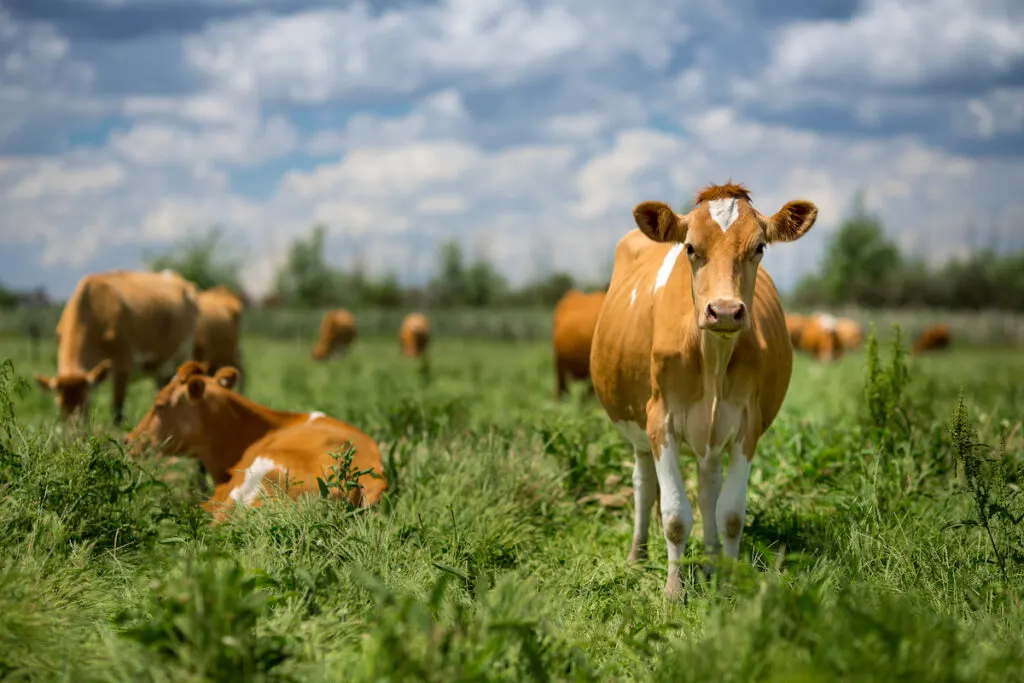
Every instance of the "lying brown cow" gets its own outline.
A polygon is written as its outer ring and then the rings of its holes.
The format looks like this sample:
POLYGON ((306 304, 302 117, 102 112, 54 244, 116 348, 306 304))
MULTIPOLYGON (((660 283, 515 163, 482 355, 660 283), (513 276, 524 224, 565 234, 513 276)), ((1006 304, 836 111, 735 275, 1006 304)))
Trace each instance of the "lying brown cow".
POLYGON ((705 548, 712 557, 720 551, 719 535, 722 531, 726 557, 737 559, 745 518, 747 482, 758 441, 774 420, 788 391, 794 356, 780 299, 771 278, 760 264, 767 245, 796 241, 812 227, 818 214, 813 202, 790 201, 772 216, 756 211, 745 187, 729 184, 704 188, 690 213, 680 215, 664 202, 642 202, 633 211, 637 227, 620 240, 615 251, 612 280, 592 341, 591 368, 596 393, 613 423, 633 445, 635 522, 630 560, 646 559, 650 510, 660 491, 660 508, 668 554, 667 595, 676 595, 684 589, 679 565, 693 526, 693 514, 680 469, 680 451, 696 460, 705 548), (728 473, 722 485, 722 458, 728 454, 728 473))
POLYGON ((556 304, 553 316, 552 340, 556 381, 556 399, 562 398, 567 390, 569 379, 582 380, 590 380, 590 357, 593 334, 601 308, 606 296, 605 292, 584 293, 577 290, 569 290, 556 304))
POLYGON ((292 499, 304 494, 316 494, 319 490, 318 478, 328 481, 336 462, 330 453, 341 454, 350 444, 356 448, 351 467, 356 470, 373 470, 357 478, 358 485, 346 493, 333 488, 330 493, 336 497, 344 495, 353 505, 366 506, 377 503, 387 488, 378 447, 372 438, 355 427, 320 413, 279 411, 262 406, 231 390, 238 377, 238 371, 231 367, 221 368, 211 377, 203 364, 190 361, 181 366, 172 381, 159 392, 152 407, 125 440, 136 452, 146 443, 158 445, 167 453, 189 454, 199 458, 217 484, 211 498, 203 505, 219 522, 235 503, 257 508, 261 503, 260 494, 276 495, 284 488, 292 499))
POLYGON ((915 355, 935 350, 947 349, 951 343, 950 329, 948 324, 938 324, 926 328, 919 336, 914 345, 913 352, 915 355))
POLYGON ((428 319, 421 313, 409 313, 402 322, 399 335, 402 355, 412 358, 418 358, 425 352, 429 344, 431 331, 428 319))
POLYGON ((157 273, 116 270, 84 276, 64 307, 56 329, 58 341, 58 374, 52 378, 37 374, 34 379, 44 389, 56 392, 56 401, 62 417, 87 411, 90 391, 110 373, 113 379, 113 417, 115 424, 121 424, 126 393, 133 371, 152 377, 159 387, 166 383, 177 365, 190 356, 197 323, 196 287, 173 271, 157 273))
POLYGON ((357 329, 355 317, 350 311, 343 309, 326 312, 322 320, 318 341, 312 353, 312 357, 316 360, 324 360, 336 353, 345 354, 357 335, 357 329))
POLYGON ((219 286, 198 293, 197 299, 199 315, 193 354, 193 359, 207 364, 211 372, 229 366, 237 368, 242 373, 235 388, 242 393, 245 376, 241 358, 240 341, 241 314, 244 307, 242 300, 227 287, 219 286))

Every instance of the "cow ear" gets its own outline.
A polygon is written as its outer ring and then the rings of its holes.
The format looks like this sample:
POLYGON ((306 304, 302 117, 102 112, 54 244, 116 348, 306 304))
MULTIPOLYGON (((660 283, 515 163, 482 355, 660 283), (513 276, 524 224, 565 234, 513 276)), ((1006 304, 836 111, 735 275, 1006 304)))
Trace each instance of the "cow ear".
POLYGON ((87 375, 87 380, 90 385, 94 385, 104 380, 108 374, 112 366, 111 360, 107 359, 97 364, 87 375))
POLYGON ((187 386, 187 390, 190 400, 199 400, 205 395, 205 381, 203 377, 194 375, 188 379, 187 386))
POLYGON ((662 202, 647 201, 639 204, 635 207, 633 213, 635 221, 640 230, 649 238, 657 242, 681 242, 686 238, 687 226, 685 217, 680 216, 669 206, 662 202))
POLYGON ((214 375, 215 380, 222 386, 228 389, 233 388, 237 382, 240 373, 235 367, 222 367, 214 375))
POLYGON ((52 391, 56 389, 57 385, 55 378, 50 378, 40 374, 35 374, 33 377, 34 381, 42 388, 48 391, 52 391))
POLYGON ((787 203, 776 213, 767 219, 766 236, 769 242, 789 242, 797 240, 810 230, 817 218, 818 209, 812 202, 801 200, 795 200, 787 203))

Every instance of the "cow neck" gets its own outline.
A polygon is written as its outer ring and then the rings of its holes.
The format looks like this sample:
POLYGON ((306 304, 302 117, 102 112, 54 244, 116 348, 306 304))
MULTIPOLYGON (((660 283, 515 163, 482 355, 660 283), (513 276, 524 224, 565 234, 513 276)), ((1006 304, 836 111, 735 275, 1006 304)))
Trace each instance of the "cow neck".
POLYGON ((198 455, 215 479, 220 480, 230 475, 229 470, 241 460, 245 452, 251 445, 271 432, 293 423, 300 414, 286 411, 278 411, 258 405, 245 397, 232 392, 225 392, 214 408, 208 401, 200 413, 203 426, 203 433, 207 435, 198 455))
POLYGON ((699 330, 699 334, 703 372, 704 393, 712 398, 710 426, 710 433, 714 433, 719 412, 719 408, 724 389, 726 374, 738 340, 742 332, 725 338, 708 331, 699 330))

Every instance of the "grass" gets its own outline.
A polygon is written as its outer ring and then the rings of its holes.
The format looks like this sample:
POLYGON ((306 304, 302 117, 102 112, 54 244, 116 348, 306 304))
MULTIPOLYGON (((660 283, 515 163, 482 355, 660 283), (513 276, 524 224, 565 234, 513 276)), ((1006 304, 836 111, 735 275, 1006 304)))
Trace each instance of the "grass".
MULTIPOLYGON (((354 512, 316 497, 243 511, 222 527, 210 528, 190 485, 193 463, 150 455, 134 461, 121 452, 109 417, 109 386, 100 391, 89 432, 56 427, 52 402, 36 386, 18 387, 34 371, 52 371, 54 347, 45 341, 40 361, 31 361, 27 342, 0 340, 0 357, 13 359, 13 372, 0 370, 0 679, 15 681, 668 681, 1023 681, 1024 626, 1020 481, 1024 353, 960 350, 905 361, 883 344, 870 374, 862 352, 826 368, 799 355, 784 409, 760 445, 752 475, 741 561, 706 581, 694 570, 686 606, 664 601, 665 547, 658 523, 652 530, 649 563, 626 566, 632 526, 631 510, 577 502, 587 493, 616 490, 615 474, 628 482, 630 454, 595 402, 577 388, 570 402, 555 404, 549 345, 439 339, 432 353, 428 387, 417 364, 400 358, 393 339, 360 338, 348 359, 315 366, 304 342, 245 339, 249 396, 272 407, 329 412, 363 427, 382 444, 393 485, 380 510, 354 512)), ((142 415, 153 395, 152 383, 139 380, 129 390, 128 426, 142 415)), ((688 556, 699 561, 701 525, 696 524, 688 556)), ((685 471, 694 500, 695 471, 685 471)))

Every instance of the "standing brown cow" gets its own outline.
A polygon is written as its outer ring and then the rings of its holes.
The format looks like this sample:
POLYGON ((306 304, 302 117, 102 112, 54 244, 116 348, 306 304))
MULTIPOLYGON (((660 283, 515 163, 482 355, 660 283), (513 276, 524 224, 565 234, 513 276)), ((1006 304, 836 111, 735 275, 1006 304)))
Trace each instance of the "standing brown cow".
POLYGON ((195 286, 173 271, 166 270, 159 273, 113 270, 83 277, 65 306, 56 329, 58 341, 58 374, 52 378, 37 374, 33 379, 44 389, 56 392, 56 401, 62 417, 87 410, 90 390, 110 373, 113 377, 113 418, 116 425, 123 420, 123 406, 133 369, 153 378, 159 387, 166 383, 176 367, 191 354, 198 316, 195 286))
POLYGON ((198 293, 197 299, 199 315, 193 354, 193 359, 207 364, 212 374, 222 367, 234 367, 239 370, 241 376, 235 386, 239 393, 243 391, 245 375, 241 357, 240 341, 241 314, 244 307, 242 300, 228 288, 222 285, 198 293))
POLYGON ((811 201, 788 201, 774 216, 756 211, 744 186, 729 184, 704 188, 690 213, 679 215, 666 203, 648 201, 638 204, 633 211, 637 227, 622 238, 615 251, 612 281, 592 342, 591 367, 595 390, 609 417, 634 447, 635 526, 629 560, 646 559, 650 510, 660 489, 660 507, 668 553, 667 595, 677 595, 684 589, 679 564, 693 525, 693 514, 680 469, 680 448, 696 459, 705 547, 711 556, 720 552, 719 533, 721 529, 726 557, 737 559, 745 516, 747 483, 758 440, 773 421, 785 397, 792 372, 793 352, 780 299, 774 284, 760 264, 767 245, 798 240, 814 225, 818 210, 811 201), (728 473, 722 485, 722 454, 728 454, 728 473))
POLYGON ((559 301, 554 308, 552 338, 556 379, 556 399, 562 398, 568 389, 568 379, 589 380, 591 345, 594 331, 601 308, 606 296, 605 292, 584 293, 577 290, 569 290, 559 301))
POLYGON ((357 336, 356 319, 350 311, 343 309, 325 312, 322 321, 318 341, 312 353, 312 357, 316 360, 324 360, 335 353, 345 354, 357 336))
POLYGON ((417 358, 424 354, 429 344, 431 331, 429 322, 426 316, 421 313, 415 312, 407 315, 402 322, 399 334, 400 345, 402 354, 411 358, 417 358))

